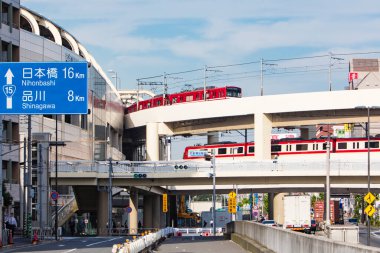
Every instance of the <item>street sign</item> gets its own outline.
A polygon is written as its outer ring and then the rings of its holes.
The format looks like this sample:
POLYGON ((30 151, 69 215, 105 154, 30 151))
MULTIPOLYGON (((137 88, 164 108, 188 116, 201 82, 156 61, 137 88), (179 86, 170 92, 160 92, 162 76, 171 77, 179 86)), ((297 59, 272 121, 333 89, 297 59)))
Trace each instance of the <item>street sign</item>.
POLYGON ((2 92, 0 92, 0 114, 23 114, 27 115, 38 114, 88 114, 88 96, 87 81, 88 71, 87 62, 2 62, 0 65, 0 85, 2 92))
POLYGON ((366 196, 365 195, 364 199, 368 204, 372 204, 375 199, 376 199, 374 195, 370 192, 368 192, 366 196))
POLYGON ((236 193, 233 191, 232 190, 229 194, 229 198, 235 198, 236 197, 236 193))
POLYGON ((55 191, 52 191, 50 195, 50 196, 53 201, 56 201, 59 197, 59 193, 55 191))
POLYGON ((371 205, 368 205, 364 211, 367 215, 371 217, 374 213, 376 209, 371 205))
POLYGON ((168 207, 167 196, 168 198, 167 194, 163 194, 162 196, 163 204, 162 209, 163 207, 162 211, 165 213, 168 212, 168 207))
POLYGON ((236 213, 236 196, 233 198, 229 198, 228 201, 228 212, 234 214, 236 213))

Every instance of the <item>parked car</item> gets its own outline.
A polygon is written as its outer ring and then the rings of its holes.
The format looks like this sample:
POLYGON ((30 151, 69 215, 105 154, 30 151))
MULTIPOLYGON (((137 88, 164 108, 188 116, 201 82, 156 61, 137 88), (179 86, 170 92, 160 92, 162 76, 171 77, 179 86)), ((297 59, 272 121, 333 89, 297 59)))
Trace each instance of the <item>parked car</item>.
POLYGON ((263 223, 261 224, 268 226, 275 226, 273 227, 277 226, 276 222, 273 220, 265 220, 261 222, 263 223))
POLYGON ((347 222, 349 225, 353 225, 358 226, 358 219, 356 218, 349 218, 347 221, 347 222))

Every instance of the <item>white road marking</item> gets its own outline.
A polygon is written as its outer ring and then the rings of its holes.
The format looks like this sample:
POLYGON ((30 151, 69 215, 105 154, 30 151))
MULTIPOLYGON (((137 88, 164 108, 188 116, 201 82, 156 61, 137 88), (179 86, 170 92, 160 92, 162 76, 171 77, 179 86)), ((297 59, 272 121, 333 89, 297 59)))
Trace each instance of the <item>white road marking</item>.
POLYGON ((106 242, 111 241, 122 238, 123 237, 117 237, 119 238, 114 238, 104 241, 102 241, 90 244, 86 245, 87 247, 102 243, 106 242))
POLYGON ((77 250, 76 248, 69 250, 62 253, 67 253, 77 250))

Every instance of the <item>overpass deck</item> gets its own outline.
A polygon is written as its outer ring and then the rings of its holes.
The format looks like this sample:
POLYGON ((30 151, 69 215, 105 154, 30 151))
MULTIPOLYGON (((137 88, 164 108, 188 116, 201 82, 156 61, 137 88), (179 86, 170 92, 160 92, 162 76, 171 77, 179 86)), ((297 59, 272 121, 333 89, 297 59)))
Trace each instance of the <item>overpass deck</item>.
MULTIPOLYGON (((276 188, 286 185, 290 187, 295 185, 307 187, 323 187, 326 179, 326 161, 288 161, 284 162, 262 161, 242 161, 237 160, 229 162, 220 162, 215 165, 216 182, 219 187, 223 185, 229 187, 234 184, 243 185, 253 185, 262 186, 271 185, 276 188)), ((113 185, 122 187, 127 186, 168 186, 172 190, 180 190, 192 189, 192 186, 209 186, 212 182, 211 178, 213 170, 209 162, 196 162, 174 161, 172 162, 115 162, 112 167, 113 185)), ((108 163, 89 163, 77 162, 76 164, 64 162, 60 162, 58 168, 58 184, 63 185, 108 185, 109 171, 110 167, 108 163)), ((368 161, 354 161, 330 160, 330 179, 332 187, 355 188, 365 188, 367 181, 368 161)), ((380 188, 380 160, 371 160, 371 183, 374 188, 380 188)), ((51 175, 53 181, 56 174, 52 170, 51 175)))

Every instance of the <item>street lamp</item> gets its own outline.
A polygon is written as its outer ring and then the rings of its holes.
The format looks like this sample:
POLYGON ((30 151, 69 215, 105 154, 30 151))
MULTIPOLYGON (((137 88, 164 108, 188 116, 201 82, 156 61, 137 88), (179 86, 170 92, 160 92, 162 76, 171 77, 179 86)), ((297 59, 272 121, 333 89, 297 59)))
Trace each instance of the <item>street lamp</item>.
POLYGON ((215 156, 215 152, 213 149, 211 152, 211 157, 209 154, 205 154, 205 159, 206 161, 210 161, 211 159, 211 164, 213 172, 211 173, 210 174, 213 180, 213 189, 212 202, 213 200, 212 207, 212 224, 213 234, 215 237, 216 231, 216 209, 215 211, 216 206, 215 201, 216 203, 216 188, 215 190, 216 180, 215 156))
MULTIPOLYGON (((367 109, 367 126, 366 130, 367 140, 367 164, 368 168, 367 179, 368 184, 367 188, 368 193, 370 193, 370 110, 373 109, 380 109, 380 107, 378 106, 358 106, 354 108, 357 109, 367 109)), ((370 246, 370 218, 368 214, 368 212, 366 216, 367 224, 367 245, 370 246)))
POLYGON ((115 85, 117 90, 118 88, 118 77, 117 72, 111 69, 107 71, 110 73, 114 73, 116 75, 111 77, 114 78, 115 78, 115 85))

